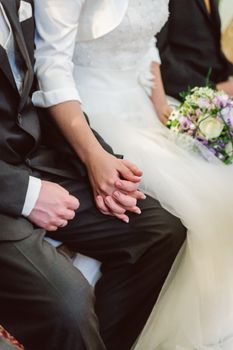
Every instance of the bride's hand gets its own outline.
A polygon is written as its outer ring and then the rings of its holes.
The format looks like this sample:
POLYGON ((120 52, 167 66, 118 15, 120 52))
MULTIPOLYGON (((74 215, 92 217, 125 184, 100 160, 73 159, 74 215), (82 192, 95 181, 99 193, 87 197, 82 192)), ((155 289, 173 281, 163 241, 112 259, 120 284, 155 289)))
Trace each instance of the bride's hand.
POLYGON ((161 107, 162 108, 157 108, 157 114, 160 121, 165 125, 167 124, 168 120, 168 119, 174 108, 171 106, 167 104, 166 104, 161 107))
POLYGON ((144 194, 137 190, 141 179, 142 173, 135 165, 125 160, 119 159, 105 151, 97 151, 99 152, 88 161, 87 165, 89 176, 97 206, 102 213, 106 215, 112 215, 128 223, 129 219, 125 213, 127 210, 136 213, 140 214, 140 210, 137 206, 137 200, 145 198, 144 194), (124 181, 120 180, 124 178, 124 181))

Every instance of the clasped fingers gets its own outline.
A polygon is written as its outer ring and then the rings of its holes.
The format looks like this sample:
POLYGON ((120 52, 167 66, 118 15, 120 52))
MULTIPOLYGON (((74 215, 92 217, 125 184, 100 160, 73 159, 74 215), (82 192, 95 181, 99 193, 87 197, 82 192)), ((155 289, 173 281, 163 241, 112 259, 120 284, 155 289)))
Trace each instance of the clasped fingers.
POLYGON ((115 191, 113 195, 113 197, 121 207, 122 207, 127 211, 129 211, 137 214, 141 214, 141 210, 140 209, 137 205, 137 199, 127 194, 122 193, 119 191, 115 191))
POLYGON ((113 216, 126 223, 130 222, 128 217, 125 213, 126 209, 125 209, 121 207, 115 202, 111 196, 108 196, 104 198, 102 196, 98 195, 96 197, 96 203, 97 207, 100 211, 102 214, 107 215, 113 216))
POLYGON ((139 184, 139 182, 135 182, 124 180, 117 180, 115 184, 115 187, 121 191, 121 192, 132 193, 138 190, 139 184))

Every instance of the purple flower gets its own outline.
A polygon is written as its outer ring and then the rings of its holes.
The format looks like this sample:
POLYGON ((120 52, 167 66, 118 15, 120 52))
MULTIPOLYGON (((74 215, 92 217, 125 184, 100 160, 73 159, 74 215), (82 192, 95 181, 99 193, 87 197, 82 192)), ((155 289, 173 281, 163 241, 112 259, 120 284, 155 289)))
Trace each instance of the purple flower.
POLYGON ((210 146, 209 148, 207 145, 208 150, 216 156, 217 156, 218 152, 213 148, 210 146))
POLYGON ((196 136, 198 137, 196 139, 204 145, 207 146, 208 144, 208 139, 207 141, 204 137, 200 136, 196 136))
POLYGON ((233 108, 231 106, 227 106, 221 110, 221 113, 220 111, 221 116, 228 125, 233 128, 233 108))
POLYGON ((190 119, 186 117, 182 116, 181 116, 179 120, 180 122, 181 128, 184 130, 188 130, 190 127, 192 123, 190 119))
POLYGON ((215 95, 214 102, 213 100, 214 104, 218 107, 216 108, 222 109, 220 108, 225 108, 231 100, 230 99, 228 95, 217 95, 216 97, 215 95))
POLYGON ((225 145, 226 146, 224 141, 220 140, 216 140, 218 141, 216 142, 220 148, 225 149, 225 145))

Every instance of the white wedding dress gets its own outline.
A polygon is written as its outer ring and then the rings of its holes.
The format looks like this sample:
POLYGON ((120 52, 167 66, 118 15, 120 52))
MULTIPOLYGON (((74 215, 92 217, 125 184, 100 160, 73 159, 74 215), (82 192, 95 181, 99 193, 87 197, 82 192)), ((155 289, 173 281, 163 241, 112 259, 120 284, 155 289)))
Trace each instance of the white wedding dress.
POLYGON ((154 44, 154 34, 160 30, 168 16, 168 0, 129 0, 128 8, 120 24, 111 31, 96 39, 76 42, 73 60, 73 72, 84 110, 88 114, 91 124, 113 147, 115 152, 124 154, 126 158, 136 163, 144 171, 142 190, 158 199, 165 208, 180 218, 188 230, 187 241, 183 250, 178 257, 147 323, 135 346, 135 350, 233 350, 233 167, 216 163, 213 158, 206 160, 193 151, 187 141, 183 148, 173 140, 167 128, 158 121, 151 101, 147 93, 148 88, 147 84, 150 63, 159 59, 154 44))
POLYGON ((158 122, 153 106, 145 91, 144 84, 149 71, 150 62, 159 60, 154 45, 154 34, 160 30, 168 15, 168 0, 130 0, 126 15, 120 25, 111 32, 98 39, 77 44, 74 59, 75 66, 74 71, 83 106, 89 117, 92 125, 113 147, 115 152, 122 153, 144 170, 143 188, 146 192, 159 199, 163 206, 180 218, 188 229, 187 243, 182 254, 175 264, 158 301, 136 346, 136 350, 233 350, 233 173, 232 167, 210 163, 191 152, 188 147, 184 150, 170 140, 167 129, 158 122))

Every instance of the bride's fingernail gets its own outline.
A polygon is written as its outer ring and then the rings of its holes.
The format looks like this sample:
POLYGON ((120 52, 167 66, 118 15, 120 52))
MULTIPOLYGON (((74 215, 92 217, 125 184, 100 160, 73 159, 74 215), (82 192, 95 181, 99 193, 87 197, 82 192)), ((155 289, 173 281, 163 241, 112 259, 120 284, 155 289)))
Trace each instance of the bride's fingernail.
POLYGON ((126 217, 122 219, 124 222, 128 224, 129 223, 129 219, 130 218, 126 217))
POLYGON ((142 192, 139 191, 139 197, 138 195, 139 198, 137 199, 142 199, 142 200, 146 199, 146 195, 142 192))
POLYGON ((139 215, 141 214, 141 212, 140 208, 136 207, 138 208, 135 208, 135 213, 139 215))

